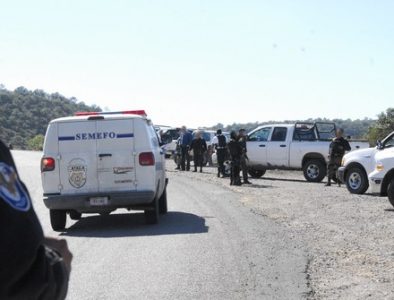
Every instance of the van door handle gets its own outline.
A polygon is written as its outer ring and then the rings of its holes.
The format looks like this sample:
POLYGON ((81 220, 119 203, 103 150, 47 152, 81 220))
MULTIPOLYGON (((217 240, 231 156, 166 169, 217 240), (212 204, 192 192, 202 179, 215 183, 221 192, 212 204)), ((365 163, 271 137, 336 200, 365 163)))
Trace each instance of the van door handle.
POLYGON ((113 155, 109 153, 105 153, 103 154, 99 154, 99 156, 100 158, 105 157, 110 157, 113 155))
POLYGON ((261 144, 261 145, 258 146, 260 147, 266 147, 266 145, 265 144, 261 144))
POLYGON ((282 145, 284 144, 281 145, 279 146, 283 148, 286 147, 286 145, 282 145))

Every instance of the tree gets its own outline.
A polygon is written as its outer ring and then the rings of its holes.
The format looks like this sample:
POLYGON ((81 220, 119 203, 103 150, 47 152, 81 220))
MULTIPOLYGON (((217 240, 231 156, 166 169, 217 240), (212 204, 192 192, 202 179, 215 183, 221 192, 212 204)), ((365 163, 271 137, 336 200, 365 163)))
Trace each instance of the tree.
POLYGON ((377 140, 381 140, 394 130, 394 108, 389 108, 385 111, 378 115, 378 119, 374 125, 369 128, 368 135, 368 139, 371 145, 375 144, 377 140))
POLYGON ((44 135, 40 134, 37 135, 29 140, 28 141, 27 145, 29 150, 31 150, 42 151, 43 147, 44 139, 44 135))

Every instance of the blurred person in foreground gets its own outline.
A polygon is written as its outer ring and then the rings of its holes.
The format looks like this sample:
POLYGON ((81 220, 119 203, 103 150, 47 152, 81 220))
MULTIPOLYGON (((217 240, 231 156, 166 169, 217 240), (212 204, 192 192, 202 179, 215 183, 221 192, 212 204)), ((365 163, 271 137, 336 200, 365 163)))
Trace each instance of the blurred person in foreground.
POLYGON ((351 147, 348 141, 343 137, 344 131, 341 127, 336 130, 336 136, 330 144, 329 148, 329 152, 328 175, 328 181, 326 186, 331 186, 331 181, 335 178, 337 178, 338 185, 340 186, 340 182, 337 176, 337 171, 341 164, 342 159, 346 151, 350 151, 351 147))
POLYGON ((56 300, 65 299, 67 293, 69 277, 71 270, 72 255, 67 246, 67 242, 63 239, 44 237, 42 228, 32 206, 32 202, 26 187, 19 177, 16 167, 9 149, 0 140, 0 299, 31 299, 56 300))
POLYGON ((192 172, 197 172, 197 168, 199 167, 200 169, 200 173, 202 173, 203 165, 204 155, 207 150, 207 146, 206 142, 202 137, 201 131, 197 131, 195 135, 195 137, 192 141, 190 147, 190 151, 193 151, 194 165, 194 171, 192 172))

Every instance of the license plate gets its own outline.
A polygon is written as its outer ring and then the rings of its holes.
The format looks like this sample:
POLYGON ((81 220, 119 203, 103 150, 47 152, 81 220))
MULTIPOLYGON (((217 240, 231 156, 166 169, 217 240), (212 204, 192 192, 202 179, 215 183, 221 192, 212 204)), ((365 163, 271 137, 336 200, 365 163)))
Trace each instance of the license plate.
POLYGON ((108 205, 108 197, 93 197, 91 198, 90 199, 90 205, 95 206, 101 206, 108 205))

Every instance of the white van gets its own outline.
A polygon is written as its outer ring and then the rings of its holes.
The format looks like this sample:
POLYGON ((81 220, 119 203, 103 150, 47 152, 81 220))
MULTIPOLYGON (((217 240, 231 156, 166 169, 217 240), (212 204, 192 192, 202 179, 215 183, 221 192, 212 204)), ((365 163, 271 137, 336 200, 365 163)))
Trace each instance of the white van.
POLYGON ((80 113, 76 116, 56 119, 50 122, 48 126, 44 143, 44 150, 41 166, 42 182, 44 194, 44 203, 50 210, 51 225, 54 230, 64 230, 66 223, 66 215, 69 214, 72 219, 79 219, 83 213, 94 213, 107 214, 119 208, 144 210, 147 223, 158 223, 159 213, 167 213, 165 161, 163 152, 160 147, 158 138, 153 126, 144 111, 129 111, 121 113, 80 113))

